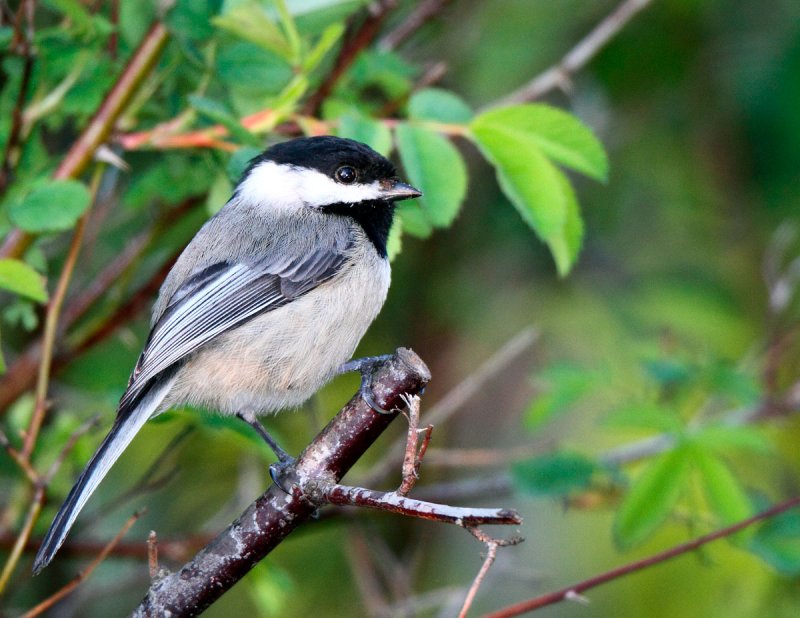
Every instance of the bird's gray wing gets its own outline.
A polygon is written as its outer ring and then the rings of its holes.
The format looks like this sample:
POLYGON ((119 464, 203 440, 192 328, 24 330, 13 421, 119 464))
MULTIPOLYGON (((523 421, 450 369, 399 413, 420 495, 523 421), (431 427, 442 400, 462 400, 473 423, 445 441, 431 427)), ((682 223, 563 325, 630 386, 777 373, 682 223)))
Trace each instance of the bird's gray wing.
POLYGON ((135 368, 126 392, 121 402, 120 410, 124 409, 143 392, 147 384, 162 372, 217 336, 264 312, 275 309, 310 291, 336 274, 347 260, 347 251, 336 247, 325 247, 301 256, 272 255, 251 263, 239 262, 220 262, 206 267, 193 275, 176 290, 163 313, 153 327, 150 336, 135 368))

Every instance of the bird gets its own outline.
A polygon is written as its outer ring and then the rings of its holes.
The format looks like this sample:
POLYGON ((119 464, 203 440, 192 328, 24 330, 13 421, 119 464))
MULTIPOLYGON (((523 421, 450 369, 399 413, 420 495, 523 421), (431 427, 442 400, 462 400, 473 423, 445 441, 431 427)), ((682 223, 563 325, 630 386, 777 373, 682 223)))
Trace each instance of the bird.
POLYGON ((268 434, 256 417, 300 406, 333 377, 345 371, 362 371, 361 393, 378 412, 382 411, 370 397, 369 374, 378 356, 350 360, 360 340, 384 304, 390 283, 387 243, 397 201, 422 196, 417 189, 401 180, 393 163, 363 143, 336 136, 299 137, 273 145, 249 162, 226 205, 205 223, 181 253, 162 284, 152 312, 151 330, 121 399, 111 429, 85 467, 57 513, 35 557, 33 571, 36 575, 51 562, 92 493, 147 420, 175 406, 188 405, 236 416, 251 424, 274 450, 281 465, 293 460, 268 434))

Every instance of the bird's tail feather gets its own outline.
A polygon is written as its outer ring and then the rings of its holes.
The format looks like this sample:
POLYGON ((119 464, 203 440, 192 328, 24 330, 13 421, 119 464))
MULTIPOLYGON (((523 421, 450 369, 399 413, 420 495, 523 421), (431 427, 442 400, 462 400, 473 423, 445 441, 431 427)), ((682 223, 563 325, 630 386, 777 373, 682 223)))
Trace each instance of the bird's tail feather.
POLYGON ((167 379, 153 385, 127 414, 121 411, 111 429, 81 474, 59 510, 38 551, 33 564, 33 573, 37 574, 48 565, 62 544, 84 505, 113 465, 144 424, 153 414, 171 387, 173 380, 167 379))

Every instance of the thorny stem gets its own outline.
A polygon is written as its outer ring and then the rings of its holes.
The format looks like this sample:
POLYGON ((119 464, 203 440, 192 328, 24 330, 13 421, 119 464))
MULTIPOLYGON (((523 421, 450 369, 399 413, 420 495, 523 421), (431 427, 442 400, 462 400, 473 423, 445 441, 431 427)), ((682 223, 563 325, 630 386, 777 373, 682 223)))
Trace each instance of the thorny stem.
POLYGON ((770 508, 756 515, 729 526, 643 559, 621 566, 557 591, 545 594, 507 607, 488 614, 483 618, 510 618, 581 595, 585 591, 619 578, 645 569, 685 554, 709 543, 732 535, 754 524, 771 518, 800 506, 800 495, 770 508))

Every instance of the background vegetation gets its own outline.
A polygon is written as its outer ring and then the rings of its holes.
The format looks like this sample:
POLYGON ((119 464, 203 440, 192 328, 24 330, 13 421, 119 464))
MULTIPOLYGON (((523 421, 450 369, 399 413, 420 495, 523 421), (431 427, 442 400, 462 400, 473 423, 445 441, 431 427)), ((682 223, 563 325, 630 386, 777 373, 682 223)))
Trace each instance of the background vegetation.
MULTIPOLYGON (((121 615, 137 604, 148 584, 143 542, 151 528, 159 533, 164 565, 174 568, 264 489, 269 455, 245 427, 192 411, 171 412, 146 427, 100 488, 55 564, 34 580, 28 574, 34 546, 104 431, 94 428, 61 457, 62 447, 95 414, 107 428, 147 331, 147 310, 167 266, 200 224, 225 202, 243 162, 267 144, 296 134, 334 131, 367 141, 392 156, 427 195, 420 207, 404 206, 396 232, 393 285, 385 309, 361 346, 363 355, 412 346, 429 365, 435 378, 425 395, 422 413, 476 387, 455 415, 436 427, 417 493, 449 502, 517 507, 525 517, 524 544, 502 550, 473 607, 478 613, 553 590, 723 526, 798 494, 798 406, 800 402, 798 326, 800 105, 800 4, 791 1, 667 0, 648 2, 495 0, 491 2, 179 1, 162 16, 155 2, 0 1, 0 230, 6 238, 0 265, 2 354, 7 368, 0 384, 0 430, 10 445, 0 457, 0 558, 6 566, 1 611, 17 616, 67 583, 141 505, 149 508, 91 578, 58 606, 59 615, 121 615), (118 118, 100 159, 69 168, 68 152, 150 29, 163 16, 165 46, 118 118), (539 93, 537 107, 498 108, 512 92, 555 64, 617 6, 643 8, 581 68, 539 93), (487 372, 479 369, 510 340, 516 349, 487 372), (60 277, 75 261, 62 309, 57 307, 60 277), (434 8, 431 17, 404 33, 422 5, 434 8), (62 464, 44 492, 42 481, 53 462, 62 464), (54 344, 51 372, 47 361, 48 320, 54 344), (30 532, 30 545, 16 557, 13 547, 30 532)), ((389 516, 361 514, 324 520, 295 535, 208 612, 212 617, 247 611, 260 615, 454 615, 481 562, 481 547, 462 531, 389 516)), ((799 602, 800 514, 796 511, 674 561, 590 591, 587 608, 564 603, 541 613, 595 616, 794 616, 799 602)), ((289 451, 298 451, 355 390, 358 378, 345 376, 322 391, 307 411, 268 421, 289 451)), ((404 427, 397 425, 346 480, 392 486, 395 478, 374 473, 404 427)))

